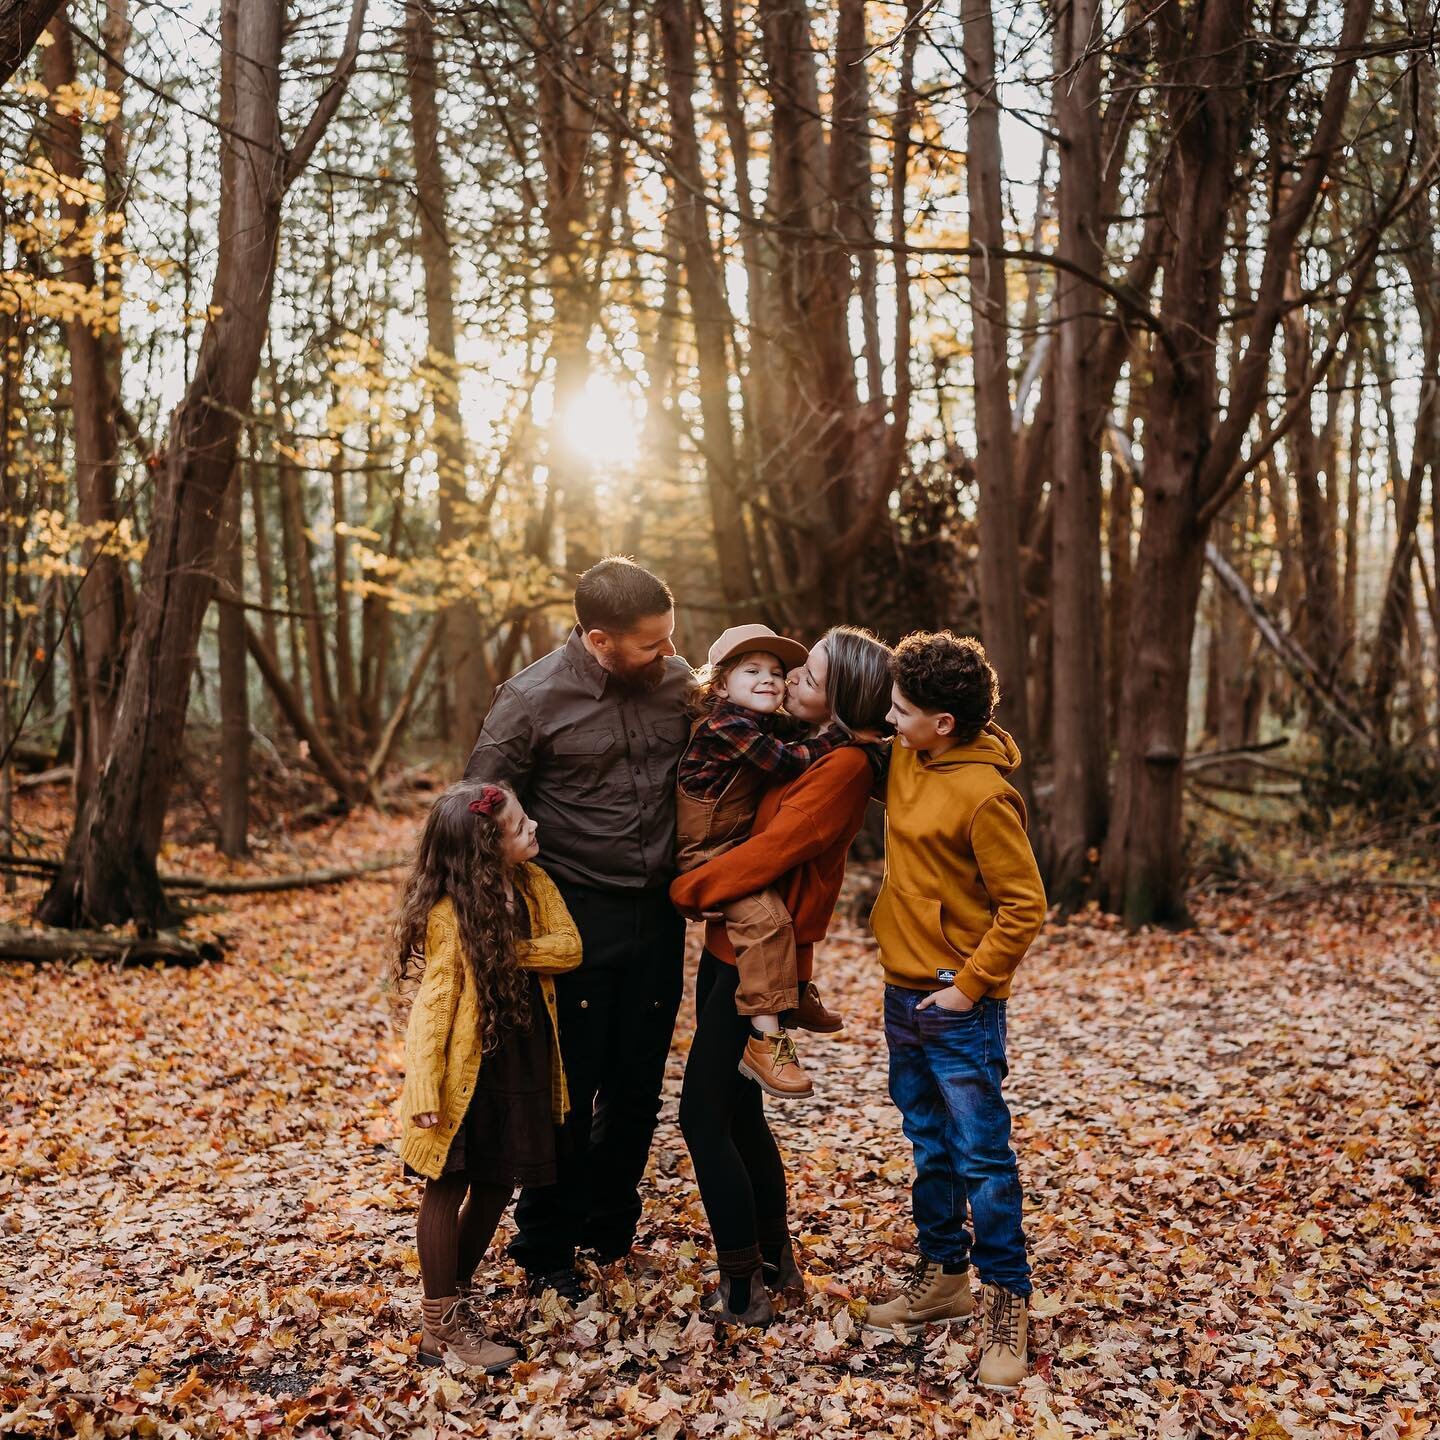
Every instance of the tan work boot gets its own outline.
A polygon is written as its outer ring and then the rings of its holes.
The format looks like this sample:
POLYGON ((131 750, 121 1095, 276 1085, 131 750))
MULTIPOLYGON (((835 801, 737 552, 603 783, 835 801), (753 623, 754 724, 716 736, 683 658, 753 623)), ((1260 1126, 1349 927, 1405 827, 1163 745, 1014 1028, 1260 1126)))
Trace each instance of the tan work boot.
POLYGON ((813 1095, 813 1085, 800 1063, 793 1041, 783 1031, 774 1035, 750 1035, 738 1067, 740 1073, 755 1081, 768 1094, 777 1099, 804 1098, 813 1095))
POLYGON ((441 1365, 446 1353, 451 1353, 467 1368, 481 1370, 488 1375, 504 1372, 518 1357, 518 1351, 470 1333, 461 1319, 461 1298, 457 1295, 434 1299, 422 1298, 423 1331, 417 1358, 423 1365, 441 1365))
POLYGON ((842 1017, 826 1008, 820 1000, 813 981, 807 981, 800 984, 797 1008, 791 1013, 794 1027, 815 1033, 834 1034, 844 1030, 845 1023, 842 1017))
POLYGON ((901 1289, 882 1302, 868 1307, 863 1326, 868 1329, 893 1333, 897 1325, 907 1335, 915 1335, 928 1323, 948 1323, 968 1317, 976 1309, 970 1288, 968 1270, 958 1274, 946 1274, 943 1265, 920 1256, 901 1289))
POLYGON ((977 1383, 984 1387, 1007 1390, 1016 1388, 1028 1373, 1028 1303, 1026 1298, 997 1286, 983 1286, 982 1291, 983 1333, 977 1383))

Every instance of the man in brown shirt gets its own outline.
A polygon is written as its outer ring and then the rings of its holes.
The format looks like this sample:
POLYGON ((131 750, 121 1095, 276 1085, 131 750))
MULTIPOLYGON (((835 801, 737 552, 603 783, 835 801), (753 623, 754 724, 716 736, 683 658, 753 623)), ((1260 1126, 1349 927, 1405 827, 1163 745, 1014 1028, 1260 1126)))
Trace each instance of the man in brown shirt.
POLYGON ((500 687, 466 768, 466 778, 511 783, 539 827, 540 865, 555 879, 582 936, 581 968, 556 979, 561 1045, 573 1105, 561 1147, 557 1184, 522 1190, 511 1254, 525 1267, 533 1291, 551 1288, 572 1301, 582 1294, 573 1259, 577 1248, 591 1248, 603 1262, 629 1253, 641 1211, 638 1191, 659 1110, 660 1089, 682 986, 684 923, 667 898, 675 871, 675 777, 689 731, 690 667, 673 651, 673 596, 662 581, 631 561, 611 557, 586 570, 575 590, 576 627, 564 644, 500 687))

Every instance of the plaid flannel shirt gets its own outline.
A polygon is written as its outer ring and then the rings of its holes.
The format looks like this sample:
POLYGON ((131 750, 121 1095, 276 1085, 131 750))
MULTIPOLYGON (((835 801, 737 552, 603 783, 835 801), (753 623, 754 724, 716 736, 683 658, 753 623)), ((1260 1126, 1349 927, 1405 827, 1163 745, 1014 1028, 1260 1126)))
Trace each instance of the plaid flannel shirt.
POLYGON ((749 765, 782 781, 795 778, 816 761, 847 741, 845 733, 837 729, 808 739, 781 740, 769 728, 789 717, 764 717, 728 701, 718 701, 698 726, 679 764, 678 781, 685 794, 700 800, 717 799, 740 765, 749 765))

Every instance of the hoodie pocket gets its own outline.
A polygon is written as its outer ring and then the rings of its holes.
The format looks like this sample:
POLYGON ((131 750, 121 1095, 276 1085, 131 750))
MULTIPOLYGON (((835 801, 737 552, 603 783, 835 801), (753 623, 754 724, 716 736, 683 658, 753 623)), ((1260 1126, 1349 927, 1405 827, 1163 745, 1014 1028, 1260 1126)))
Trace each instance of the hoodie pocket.
POLYGON ((947 922, 943 902, 938 898, 912 894, 887 884, 878 898, 871 918, 872 932, 891 967, 912 970, 934 983, 940 970, 954 971, 963 968, 981 937, 968 935, 951 919, 947 922))

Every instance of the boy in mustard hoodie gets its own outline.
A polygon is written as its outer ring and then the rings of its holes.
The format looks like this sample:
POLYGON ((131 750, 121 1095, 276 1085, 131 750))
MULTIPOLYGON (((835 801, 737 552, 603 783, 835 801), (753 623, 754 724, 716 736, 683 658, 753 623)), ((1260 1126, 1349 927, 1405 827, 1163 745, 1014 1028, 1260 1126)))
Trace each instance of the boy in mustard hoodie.
POLYGON ((1001 1089, 1006 1073, 1006 1003, 1012 975, 1046 918, 1045 893, 1027 836, 1024 801, 1005 778, 1021 763, 1018 747, 992 719, 998 695, 997 677, 978 641, 944 632, 911 634, 894 652, 891 722, 896 730, 886 785, 886 872, 871 919, 884 971, 890 1093, 914 1150, 916 1172, 912 1196, 920 1252, 909 1280, 898 1292, 869 1308, 866 1324, 873 1329, 914 1334, 927 1322, 958 1320, 974 1311, 967 1270, 973 1257, 982 1282, 983 1330, 978 1382, 1013 1389, 1028 1371, 1027 1314, 1031 1283, 1022 1219, 1022 1192, 1010 1139, 1011 1117, 1001 1089))

